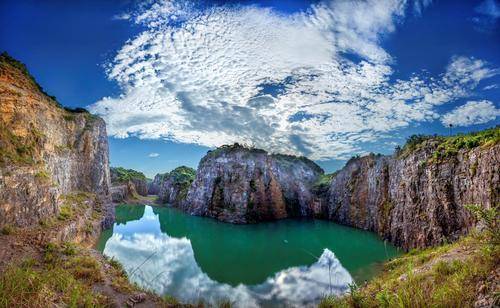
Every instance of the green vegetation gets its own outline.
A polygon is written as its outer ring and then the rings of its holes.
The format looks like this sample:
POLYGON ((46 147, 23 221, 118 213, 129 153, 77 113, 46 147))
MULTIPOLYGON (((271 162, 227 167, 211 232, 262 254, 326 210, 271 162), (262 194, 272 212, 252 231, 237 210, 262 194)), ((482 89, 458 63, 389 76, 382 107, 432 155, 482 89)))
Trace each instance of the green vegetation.
POLYGON ((92 292, 92 284, 102 280, 100 264, 89 256, 83 255, 74 244, 66 243, 60 245, 53 243, 48 243, 45 247, 43 253, 44 257, 42 261, 34 259, 27 259, 19 264, 11 264, 0 277, 0 307, 40 307, 44 306, 51 307, 56 303, 61 306, 78 307, 84 307, 107 306, 110 302, 105 296, 92 292))
MULTIPOLYGON (((85 202, 90 199, 95 197, 94 195, 89 193, 83 192, 69 194, 62 196, 62 205, 60 206, 59 213, 57 219, 61 221, 65 221, 72 220, 77 214, 82 214, 84 210, 88 208, 89 205, 85 202)), ((47 221, 41 221, 41 226, 51 226, 55 223, 45 220, 47 221)))
POLYGON ((27 135, 23 137, 15 135, 10 129, 6 127, 4 123, 0 123, 0 165, 3 165, 7 163, 12 163, 18 165, 33 165, 38 154, 36 150, 38 144, 42 142, 44 135, 33 128, 31 130, 27 135))
POLYGON ((120 167, 111 167, 110 169, 112 174, 112 178, 113 182, 117 182, 121 183, 129 181, 136 179, 137 180, 142 180, 146 181, 146 176, 141 172, 131 169, 127 169, 120 167))
POLYGON ((170 177, 175 184, 191 184, 194 180, 196 175, 196 171, 192 168, 184 166, 181 166, 164 175, 170 177))
MULTIPOLYGON (((500 249, 498 240, 500 232, 498 207, 491 209, 486 209, 476 206, 470 206, 471 211, 479 218, 483 220, 487 230, 481 233, 475 232, 455 243, 422 250, 413 250, 408 253, 385 264, 384 272, 378 277, 362 288, 353 287, 347 296, 339 298, 332 296, 325 297, 318 307, 472 307, 478 294, 477 289, 480 284, 484 284, 485 288, 489 290, 491 281, 487 279, 498 265, 500 258, 500 249)), ((492 295, 498 299, 498 294, 492 295)))
POLYGON ((332 180, 336 173, 333 173, 329 174, 320 174, 318 178, 313 184, 313 190, 314 190, 318 192, 325 191, 329 188, 330 185, 332 180))
POLYGON ((10 56, 6 51, 5 51, 0 54, 0 68, 3 68, 3 66, 8 65, 13 67, 17 69, 24 75, 29 79, 30 79, 40 92, 44 94, 46 97, 50 98, 55 105, 60 107, 60 105, 57 100, 55 96, 51 96, 46 93, 42 87, 38 84, 34 78, 29 72, 26 66, 26 65, 10 56))
POLYGON ((446 136, 439 136, 413 135, 408 138, 405 146, 401 149, 396 149, 396 154, 400 157, 406 157, 415 151, 431 144, 435 144, 435 150, 433 154, 433 161, 437 162, 443 159, 453 157, 462 149, 472 149, 476 147, 489 147, 500 143, 500 126, 496 126, 496 127, 477 132, 474 132, 466 134, 458 134, 454 136, 444 137, 446 136))
POLYGON ((3 235, 10 235, 14 233, 15 232, 15 228, 10 225, 9 226, 8 224, 3 226, 0 233, 3 235))
POLYGON ((51 177, 47 171, 45 170, 39 170, 35 175, 35 177, 38 181, 43 182, 49 181, 51 177))

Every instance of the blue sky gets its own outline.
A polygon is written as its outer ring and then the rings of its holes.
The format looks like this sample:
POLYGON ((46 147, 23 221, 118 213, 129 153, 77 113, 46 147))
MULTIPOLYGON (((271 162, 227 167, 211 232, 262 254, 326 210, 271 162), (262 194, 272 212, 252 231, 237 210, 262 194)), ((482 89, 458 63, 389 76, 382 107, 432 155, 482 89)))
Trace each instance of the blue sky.
POLYGON ((131 1, 1 1, 0 6, 0 50, 4 50, 25 63, 41 85, 64 105, 72 107, 86 107, 105 118, 110 136, 111 164, 142 170, 149 176, 183 165, 194 167, 209 148, 226 143, 239 142, 264 148, 269 151, 306 155, 314 159, 329 172, 341 167, 350 156, 370 152, 389 153, 413 133, 446 134, 448 122, 454 124, 454 132, 464 132, 498 125, 500 95, 500 3, 494 0, 470 1, 211 1, 197 2, 164 0, 142 3, 131 1))

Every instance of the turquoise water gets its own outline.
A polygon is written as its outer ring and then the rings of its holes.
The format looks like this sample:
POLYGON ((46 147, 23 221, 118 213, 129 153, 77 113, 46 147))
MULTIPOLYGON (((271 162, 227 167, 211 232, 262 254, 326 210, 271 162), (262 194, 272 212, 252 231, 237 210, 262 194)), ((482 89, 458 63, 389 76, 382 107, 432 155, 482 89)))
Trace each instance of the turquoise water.
POLYGON ((121 205, 116 208, 116 222, 112 229, 103 231, 97 248, 105 254, 120 261, 128 272, 131 280, 160 294, 169 294, 185 302, 196 302, 201 298, 213 303, 229 299, 239 306, 247 307, 260 306, 302 306, 315 303, 324 295, 345 293, 353 282, 362 282, 374 275, 382 262, 397 255, 397 249, 381 240, 373 233, 342 226, 328 221, 292 219, 249 225, 236 225, 219 222, 213 219, 188 215, 176 209, 165 207, 155 207, 140 205, 121 205))

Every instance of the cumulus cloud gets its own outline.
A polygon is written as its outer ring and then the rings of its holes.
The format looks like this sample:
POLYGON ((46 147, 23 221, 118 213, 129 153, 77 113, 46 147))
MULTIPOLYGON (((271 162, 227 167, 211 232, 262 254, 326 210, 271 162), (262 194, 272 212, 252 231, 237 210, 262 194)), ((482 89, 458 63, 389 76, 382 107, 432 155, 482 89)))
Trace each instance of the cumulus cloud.
MULTIPOLYGON (((254 6, 219 6, 199 11, 186 1, 163 1, 141 6, 139 10, 128 15, 135 22, 145 26, 146 30, 125 44, 107 68, 108 77, 118 82, 123 91, 119 97, 106 97, 90 106, 90 110, 103 116, 108 124, 108 132, 115 137, 137 136, 141 138, 166 139, 178 142, 193 143, 210 147, 236 142, 251 144, 271 151, 307 155, 314 159, 343 159, 361 150, 360 145, 389 136, 394 131, 414 123, 437 120, 436 106, 467 96, 477 87, 479 82, 499 73, 482 60, 455 55, 439 77, 414 76, 407 80, 392 80, 394 59, 380 45, 381 38, 394 31, 403 18, 408 4, 404 1, 329 1, 314 5, 304 12, 284 15, 269 8, 254 6)), ((419 8, 424 8, 431 1, 419 1, 419 8)))
POLYGON ((496 119, 500 114, 500 109, 496 107, 491 101, 485 100, 480 101, 470 101, 463 105, 458 107, 442 116, 442 123, 447 126, 451 124, 455 126, 468 126, 478 124, 482 124, 496 119))
POLYGON ((154 153, 150 153, 148 156, 148 157, 153 158, 159 157, 161 155, 158 153, 152 152, 154 153))

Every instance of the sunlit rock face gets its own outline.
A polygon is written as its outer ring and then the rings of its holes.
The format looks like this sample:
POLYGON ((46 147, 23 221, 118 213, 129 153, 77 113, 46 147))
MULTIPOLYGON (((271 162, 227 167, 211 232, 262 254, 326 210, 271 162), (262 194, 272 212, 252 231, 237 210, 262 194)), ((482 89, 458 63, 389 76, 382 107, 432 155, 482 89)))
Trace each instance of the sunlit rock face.
POLYGON ((122 262, 131 280, 144 287, 159 293, 173 295, 184 303, 196 302, 197 298, 202 298, 212 304, 216 304, 224 300, 229 300, 237 307, 301 307, 308 306, 315 307, 318 301, 327 294, 340 295, 346 293, 353 282, 351 275, 345 270, 332 252, 326 249, 315 264, 308 266, 293 267, 280 271, 259 284, 250 286, 241 284, 234 286, 216 281, 210 278, 197 264, 190 241, 185 238, 176 238, 163 234, 158 235, 150 234, 120 234, 119 226, 114 229, 115 234, 107 241, 104 253, 122 262))
POLYGON ((303 157, 269 154, 262 150, 245 148, 236 144, 235 145, 222 147, 208 153, 200 162, 195 179, 188 192, 186 201, 178 205, 191 214, 213 217, 223 221, 238 223, 245 223, 293 217, 314 216, 316 200, 311 190, 312 185, 324 171, 313 162, 303 157))
POLYGON ((346 166, 337 173, 330 185, 327 201, 328 207, 327 218, 348 225, 377 232, 397 245, 405 248, 424 247, 441 244, 446 241, 451 241, 466 233, 474 224, 471 214, 466 210, 465 205, 478 204, 488 208, 498 204, 500 197, 500 174, 498 170, 500 163, 500 145, 461 150, 452 158, 436 162, 431 160, 437 144, 429 141, 419 149, 404 157, 393 156, 371 155, 349 161, 346 166))
MULTIPOLYGON (((46 95, 24 69, 12 59, 2 56, 0 62, 0 225, 7 224, 26 226, 38 223, 40 219, 53 215, 58 212, 60 196, 75 191, 82 191, 94 193, 106 204, 109 198, 110 176, 109 172, 108 143, 105 124, 103 120, 82 110, 68 111, 59 106, 53 99, 46 95)), ((110 214, 106 222, 112 222, 112 208, 108 208, 110 214)))
POLYGON ((110 167, 111 186, 111 195, 113 202, 123 202, 129 199, 134 199, 137 195, 148 196, 148 186, 146 177, 140 172, 130 169, 126 169, 119 167, 110 167))

